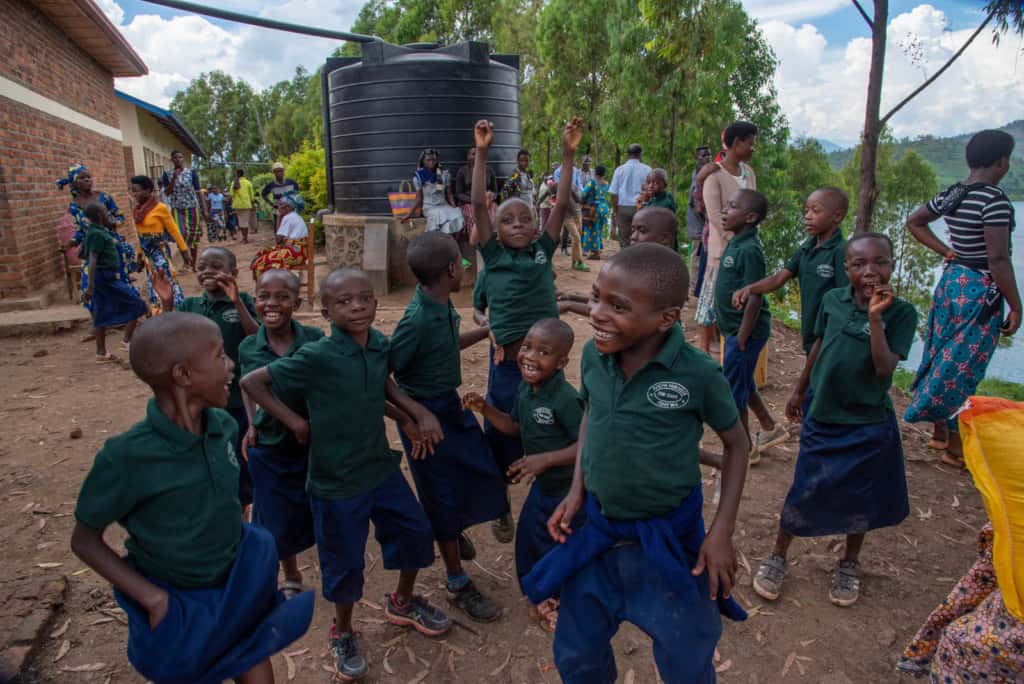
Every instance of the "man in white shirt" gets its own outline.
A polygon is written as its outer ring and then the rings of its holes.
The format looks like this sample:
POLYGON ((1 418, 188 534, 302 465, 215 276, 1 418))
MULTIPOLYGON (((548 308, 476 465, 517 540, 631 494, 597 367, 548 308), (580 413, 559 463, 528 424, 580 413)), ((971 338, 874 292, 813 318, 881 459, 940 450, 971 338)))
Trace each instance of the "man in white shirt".
POLYGON ((623 250, 630 245, 631 223, 636 211, 636 202, 652 169, 641 161, 642 149, 640 145, 635 143, 630 145, 627 151, 628 157, 627 161, 615 169, 609 192, 612 204, 615 208, 615 224, 618 234, 618 240, 623 250))

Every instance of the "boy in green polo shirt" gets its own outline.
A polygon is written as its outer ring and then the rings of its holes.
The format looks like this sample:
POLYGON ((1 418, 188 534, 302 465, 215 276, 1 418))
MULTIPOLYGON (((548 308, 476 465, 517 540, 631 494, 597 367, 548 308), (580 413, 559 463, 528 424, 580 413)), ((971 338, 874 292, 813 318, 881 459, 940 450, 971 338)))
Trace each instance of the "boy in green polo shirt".
POLYGON ((763 430, 752 441, 750 465, 759 463, 761 450, 785 441, 789 437, 786 428, 775 421, 757 390, 754 374, 758 359, 770 335, 770 315, 767 304, 761 295, 750 296, 743 311, 732 307, 731 297, 733 292, 763 278, 765 273, 764 249, 758 235, 758 225, 767 215, 767 200, 762 194, 752 190, 741 189, 729 200, 727 212, 723 218, 724 230, 733 235, 722 255, 714 292, 715 317, 720 331, 725 338, 723 371, 730 385, 744 429, 749 433, 747 407, 755 413, 763 430))
POLYGON ((677 322, 688 292, 688 270, 678 254, 660 245, 640 244, 619 252, 604 265, 594 284, 590 314, 594 338, 584 346, 581 369, 584 412, 579 435, 580 447, 570 491, 548 520, 548 533, 561 544, 540 560, 522 582, 531 601, 538 603, 560 591, 560 609, 554 643, 554 659, 564 683, 615 682, 616 672, 610 640, 622 621, 631 621, 652 637, 660 678, 672 682, 714 681, 713 655, 721 633, 720 611, 735 619, 744 619, 743 610, 728 597, 735 582, 736 556, 731 540, 745 475, 749 445, 727 383, 716 363, 687 343, 677 322), (720 436, 724 446, 721 503, 706 538, 703 525, 699 445, 705 422, 720 436), (575 529, 570 521, 585 503, 587 522, 575 529))
POLYGON ((789 259, 781 270, 774 274, 737 290, 730 296, 735 309, 742 309, 751 295, 764 295, 780 289, 793 277, 799 280, 801 310, 801 330, 804 353, 808 354, 815 341, 814 327, 824 294, 830 290, 848 285, 845 266, 846 242, 841 231, 841 225, 848 211, 849 201, 847 196, 840 188, 824 187, 816 190, 807 198, 804 211, 804 223, 808 238, 789 259))
MULTIPOLYGON (((282 591, 288 596, 302 591, 302 576, 297 563, 296 554, 314 546, 313 523, 305 487, 308 471, 306 449, 284 425, 260 409, 242 392, 249 425, 244 441, 248 465, 253 485, 254 522, 263 526, 274 536, 284 577, 282 591)), ((279 358, 292 356, 305 344, 322 338, 324 334, 319 328, 298 324, 293 318, 293 311, 301 305, 299 278, 289 270, 273 269, 264 272, 256 286, 255 308, 262 324, 256 333, 245 338, 239 346, 240 374, 244 375, 266 365, 279 358)), ((304 416, 308 415, 304 398, 300 395, 281 397, 293 411, 304 416)))
MULTIPOLYGON (((467 393, 462 400, 467 407, 482 414, 499 431, 521 437, 525 455, 510 466, 509 475, 514 484, 528 477, 534 480, 520 513, 515 542, 516 569, 520 584, 533 567, 556 544, 547 533, 546 522, 557 506, 568 493, 571 482, 583 409, 579 394, 565 378, 564 373, 574 341, 573 329, 566 323, 554 318, 540 320, 533 325, 521 345, 517 360, 523 378, 511 413, 505 413, 486 403, 485 398, 476 393, 467 393)), ((557 620, 557 601, 550 599, 540 606, 534 606, 532 612, 535 618, 543 620, 542 626, 551 629, 557 620)), ((581 513, 574 525, 581 525, 584 519, 581 513)))
POLYGON ((314 596, 310 591, 286 602, 277 589, 277 564, 274 540, 265 529, 241 523, 241 506, 237 497, 238 455, 235 449, 237 424, 225 411, 234 364, 225 354, 220 333, 211 321, 192 314, 167 313, 142 323, 131 344, 130 361, 134 373, 154 390, 143 420, 104 444, 85 479, 77 501, 71 547, 76 556, 114 586, 115 597, 128 616, 128 658, 141 675, 152 681, 218 682, 229 679, 244 682, 274 682, 269 657, 303 635, 311 622, 314 596), (128 532, 123 559, 103 539, 105 528, 116 522, 128 532))
POLYGON ((757 594, 770 601, 778 598, 787 567, 786 554, 794 536, 846 535, 844 553, 833 574, 829 597, 836 606, 850 606, 859 598, 860 578, 859 554, 867 531, 898 524, 910 513, 900 432, 889 394, 892 376, 900 360, 907 357, 916 332, 917 312, 911 304, 895 296, 889 283, 893 267, 893 252, 890 238, 875 232, 856 236, 847 243, 845 267, 851 285, 831 290, 823 298, 814 330, 816 339, 785 412, 793 423, 803 418, 799 454, 792 484, 784 504, 774 551, 761 565, 752 583, 757 594), (808 388, 814 391, 805 416, 803 409, 808 388))
POLYGON ((423 234, 409 243, 406 260, 419 282, 416 292, 390 339, 389 366, 400 388, 437 417, 445 436, 428 459, 412 458, 413 443, 405 432, 399 430, 419 496, 430 523, 447 573, 448 601, 478 622, 492 622, 502 615, 499 606, 476 587, 464 570, 461 560, 472 560, 476 551, 463 533, 468 527, 498 518, 508 513, 503 474, 498 470, 487 441, 472 413, 462 407, 456 390, 462 384, 460 350, 487 339, 489 329, 485 326, 459 334, 460 317, 449 299, 451 294, 460 290, 464 271, 458 244, 451 236, 437 230, 423 234))
MULTIPOLYGON (((542 231, 538 231, 535 209, 520 198, 511 198, 499 205, 493 224, 488 211, 486 193, 487 156, 494 139, 493 124, 482 119, 474 128, 476 155, 471 192, 479 250, 484 262, 486 278, 481 297, 487 302, 487 315, 493 341, 487 396, 487 402, 505 412, 511 411, 522 378, 516 361, 519 346, 532 325, 540 319, 558 316, 552 265, 552 261, 571 196, 573 173, 561 174, 553 208, 542 231)), ((504 473, 523 453, 520 439, 506 436, 485 421, 484 428, 500 471, 504 473)), ((583 123, 575 116, 563 131, 562 169, 572 169, 575 153, 583 135, 583 123)), ((511 542, 515 533, 512 518, 508 513, 491 526, 495 538, 502 543, 511 542)))
POLYGON ((665 208, 674 213, 678 210, 675 199, 671 192, 667 192, 668 180, 667 172, 661 168, 656 168, 652 170, 647 179, 647 187, 649 195, 643 207, 660 207, 665 208))
MULTIPOLYGON (((201 296, 187 297, 178 308, 179 311, 198 314, 210 319, 218 326, 223 336, 225 352, 237 367, 239 360, 239 345, 244 338, 255 333, 259 327, 253 299, 248 293, 240 292, 236 279, 238 274, 236 257, 230 250, 220 247, 209 247, 200 253, 196 266, 198 281, 204 291, 201 296)), ((232 377, 227 410, 239 425, 239 441, 236 446, 238 453, 242 451, 241 440, 247 432, 249 423, 237 377, 232 377)), ((252 503, 252 484, 247 462, 243 459, 240 463, 239 496, 244 509, 252 503)), ((169 286, 160 279, 153 283, 162 302, 163 312, 174 310, 173 296, 169 286)))
POLYGON ((372 327, 377 305, 372 283, 364 272, 345 267, 331 272, 321 283, 322 314, 331 322, 331 335, 309 343, 291 355, 245 375, 241 382, 247 394, 272 417, 282 422, 301 444, 309 444, 309 467, 307 485, 321 570, 323 597, 335 604, 336 619, 329 637, 338 677, 348 682, 365 676, 368 667, 352 624, 353 607, 363 594, 366 543, 371 520, 382 551, 383 567, 401 571, 396 591, 385 596, 385 615, 391 623, 410 627, 433 637, 450 629, 449 617, 413 592, 418 570, 433 565, 434 555, 430 523, 399 468, 399 458, 390 450, 384 426, 384 415, 394 418, 413 443, 412 458, 425 458, 443 438, 442 429, 432 414, 410 398, 388 377, 388 338, 372 327), (305 397, 308 419, 291 409, 282 399, 297 394, 305 397))

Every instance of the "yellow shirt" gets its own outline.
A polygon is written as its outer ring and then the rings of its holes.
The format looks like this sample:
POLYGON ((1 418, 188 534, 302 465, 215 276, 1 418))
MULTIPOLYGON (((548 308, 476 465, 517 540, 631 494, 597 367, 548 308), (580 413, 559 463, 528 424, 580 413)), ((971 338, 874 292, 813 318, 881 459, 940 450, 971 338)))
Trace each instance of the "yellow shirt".
POLYGON ((243 177, 239 179, 239 187, 236 191, 234 182, 229 184, 232 208, 236 210, 247 210, 253 208, 255 199, 254 190, 251 182, 247 178, 243 177))
POLYGON ((188 251, 188 247, 184 240, 179 228, 170 211, 166 205, 158 202, 154 209, 147 213, 142 223, 136 222, 136 232, 141 235, 161 235, 165 233, 172 238, 181 251, 188 251))

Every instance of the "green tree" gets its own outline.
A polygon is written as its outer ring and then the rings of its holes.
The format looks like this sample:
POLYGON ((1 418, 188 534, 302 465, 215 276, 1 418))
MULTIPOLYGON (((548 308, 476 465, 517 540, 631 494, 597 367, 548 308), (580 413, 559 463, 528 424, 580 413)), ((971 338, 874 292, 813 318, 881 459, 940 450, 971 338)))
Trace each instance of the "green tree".
POLYGON ((174 96, 170 107, 183 121, 193 133, 207 154, 206 166, 222 166, 230 162, 245 162, 265 160, 260 129, 255 117, 258 98, 250 85, 221 71, 215 71, 202 74, 174 96))
POLYGON ((319 71, 309 75, 300 65, 291 81, 281 81, 262 93, 260 97, 268 114, 263 134, 263 139, 271 159, 282 159, 298 150, 306 143, 322 147, 323 128, 321 80, 319 71))

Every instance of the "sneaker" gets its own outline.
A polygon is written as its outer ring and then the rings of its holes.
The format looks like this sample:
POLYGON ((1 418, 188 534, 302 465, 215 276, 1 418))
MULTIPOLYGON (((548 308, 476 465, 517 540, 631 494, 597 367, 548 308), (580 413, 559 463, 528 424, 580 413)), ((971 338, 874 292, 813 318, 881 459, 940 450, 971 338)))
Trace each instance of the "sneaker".
POLYGON ((366 675, 368 670, 367 662, 360 651, 359 633, 352 632, 338 634, 336 624, 331 626, 330 637, 330 648, 336 662, 335 667, 337 678, 343 681, 354 681, 366 675))
POLYGON ((510 512, 505 515, 491 523, 491 530, 495 540, 501 543, 509 543, 513 541, 515 533, 515 523, 510 512))
POLYGON ((465 533, 461 533, 458 538, 458 547, 460 559, 464 561, 470 561, 475 559, 476 555, 476 550, 474 544, 465 533))
POLYGON ((755 435, 754 444, 759 452, 781 444, 788 440, 790 435, 786 427, 779 423, 777 423, 775 428, 767 433, 759 432, 755 435))
POLYGON ((769 601, 778 600, 787 568, 787 560, 781 556, 772 554, 760 564, 759 568, 753 580, 753 588, 758 595, 769 601))
POLYGON ((500 618, 502 612, 499 606, 491 599, 476 588, 471 579, 466 585, 456 591, 446 587, 448 600, 450 604, 465 612, 473 621, 485 623, 492 622, 500 618))
POLYGON ((450 620, 445 613, 429 604, 423 597, 414 594, 405 605, 398 605, 394 594, 387 594, 385 598, 385 614, 389 622, 396 625, 412 627, 417 631, 428 636, 438 636, 447 632, 451 626, 450 620))
POLYGON ((572 269, 582 272, 590 272, 591 268, 581 261, 574 263, 572 269))
POLYGON ((840 560, 833 574, 829 597, 832 603, 837 606, 846 607, 853 605, 859 599, 860 575, 859 561, 850 561, 840 560))

